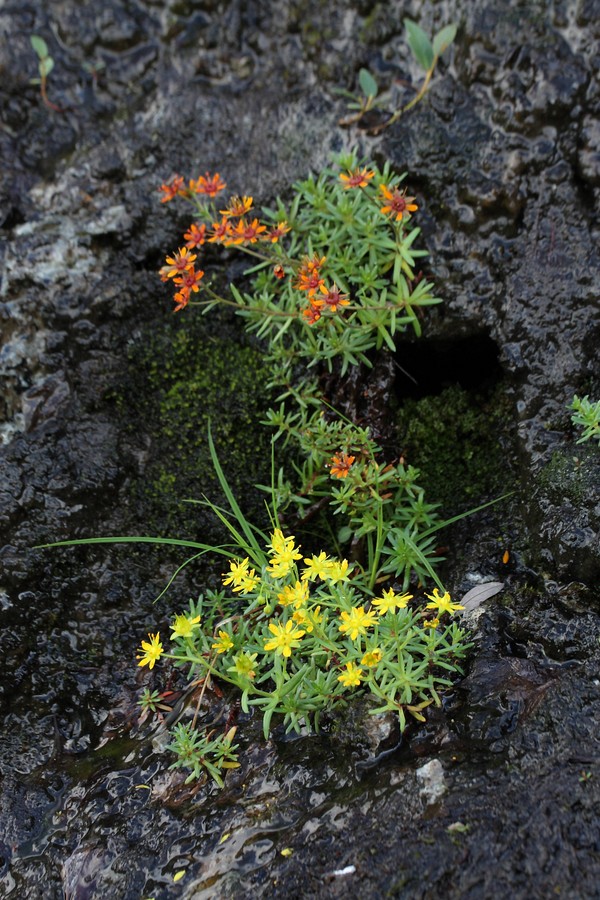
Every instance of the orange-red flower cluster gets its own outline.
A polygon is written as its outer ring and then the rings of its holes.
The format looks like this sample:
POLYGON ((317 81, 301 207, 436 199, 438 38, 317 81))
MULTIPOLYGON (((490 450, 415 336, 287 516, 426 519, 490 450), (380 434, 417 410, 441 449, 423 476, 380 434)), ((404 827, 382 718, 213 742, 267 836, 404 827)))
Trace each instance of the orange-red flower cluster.
POLYGON ((275 243, 291 229, 285 222, 281 222, 276 226, 270 229, 256 218, 250 220, 244 217, 238 219, 236 223, 232 221, 234 217, 230 209, 223 211, 221 222, 214 222, 209 233, 208 241, 214 243, 221 243, 227 246, 245 244, 252 244, 258 241, 266 241, 275 243))
POLYGON ((295 285, 298 290, 306 291, 311 299, 324 283, 324 279, 321 276, 320 271, 327 257, 320 258, 315 255, 311 258, 305 256, 297 272, 298 280, 295 285))
MULTIPOLYGON (((271 226, 249 217, 253 204, 253 197, 234 195, 226 208, 221 210, 221 219, 210 226, 192 223, 184 234, 185 246, 181 248, 171 257, 167 257, 166 264, 158 272, 164 283, 172 278, 178 289, 175 295, 176 311, 182 309, 189 303, 191 294, 199 291, 204 271, 193 266, 197 255, 189 251, 196 250, 205 243, 220 243, 226 246, 249 245, 261 242, 277 243, 291 229, 285 220, 271 226)), ((186 189, 183 176, 177 175, 158 189, 162 192, 161 202, 168 202, 178 195, 190 199, 195 195, 204 195, 212 200, 227 186, 218 173, 212 175, 207 172, 202 176, 190 180, 186 189)), ((274 274, 279 279, 285 277, 285 271, 282 265, 274 265, 274 274)))
POLYGON ((325 280, 322 276, 321 270, 327 258, 315 255, 311 258, 305 256, 297 272, 297 280, 294 286, 301 291, 306 291, 310 306, 303 310, 303 315, 309 325, 315 324, 321 317, 323 311, 327 310, 333 313, 337 312, 339 307, 344 307, 349 305, 348 295, 341 292, 337 286, 329 287, 325 284, 325 280))
POLYGON ((166 265, 161 268, 160 273, 162 280, 166 282, 171 278, 178 289, 174 296, 176 306, 174 311, 179 311, 189 304, 191 293, 197 293, 200 288, 200 283, 205 273, 200 269, 196 270, 193 263, 197 258, 195 254, 190 253, 188 247, 182 247, 171 257, 166 258, 166 265))
POLYGON ((178 196, 190 197, 193 194, 203 194, 213 198, 221 191, 225 189, 226 185, 218 173, 212 176, 208 172, 196 179, 190 179, 188 189, 184 185, 184 177, 177 175, 173 176, 170 182, 162 184, 159 189, 163 195, 160 202, 168 202, 178 196))

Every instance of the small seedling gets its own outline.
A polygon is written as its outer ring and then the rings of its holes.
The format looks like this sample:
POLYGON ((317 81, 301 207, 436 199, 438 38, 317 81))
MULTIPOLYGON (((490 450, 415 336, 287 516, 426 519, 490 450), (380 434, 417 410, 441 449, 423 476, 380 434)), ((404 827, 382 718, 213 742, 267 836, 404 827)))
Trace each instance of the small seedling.
POLYGON ((43 101, 46 106, 53 111, 58 112, 62 111, 58 106, 50 101, 47 94, 47 79, 54 66, 54 60, 49 54, 47 45, 44 39, 36 35, 31 35, 30 39, 32 47, 38 58, 39 62, 38 66, 39 78, 34 78, 30 80, 30 84, 35 84, 40 86, 40 93, 43 101))
MULTIPOLYGON (((428 89, 439 58, 454 40, 457 32, 457 25, 453 24, 447 25, 438 32, 431 41, 422 28, 410 19, 404 19, 407 36, 407 42, 417 62, 425 72, 424 80, 414 97, 405 105, 397 108, 386 120, 373 127, 367 129, 372 136, 378 134, 415 106, 424 96, 428 89)), ((339 125, 346 126, 360 122, 368 111, 373 109, 376 100, 383 101, 387 99, 387 93, 380 92, 376 80, 368 70, 363 68, 359 73, 359 85, 361 93, 357 95, 347 91, 339 91, 350 100, 347 108, 359 111, 353 115, 339 121, 339 125)))

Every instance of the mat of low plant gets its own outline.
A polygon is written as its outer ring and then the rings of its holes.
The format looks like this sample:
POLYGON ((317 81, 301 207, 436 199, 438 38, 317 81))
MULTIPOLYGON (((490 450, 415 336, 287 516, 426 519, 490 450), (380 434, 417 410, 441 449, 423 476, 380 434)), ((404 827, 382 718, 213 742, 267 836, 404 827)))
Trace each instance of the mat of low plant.
MULTIPOLYGON (((225 477, 210 433, 210 456, 229 507, 224 510, 205 498, 190 500, 208 505, 230 534, 230 543, 219 546, 173 538, 147 537, 103 538, 63 543, 126 541, 174 544, 192 552, 178 570, 200 555, 217 552, 224 560, 223 591, 206 592, 173 618, 168 650, 160 633, 151 630, 138 653, 138 666, 152 669, 161 658, 185 669, 203 698, 209 687, 226 684, 239 695, 242 711, 260 713, 266 737, 276 719, 286 730, 317 729, 324 713, 364 692, 373 697, 372 713, 394 710, 403 730, 409 718, 423 719, 423 710, 458 676, 470 639, 453 618, 460 605, 452 601, 439 576, 435 532, 468 513, 443 522, 419 485, 419 470, 400 458, 387 459, 367 426, 333 410, 323 397, 321 374, 335 378, 342 392, 350 368, 372 365, 374 354, 395 352, 397 335, 410 328, 419 336, 425 308, 440 302, 418 263, 427 253, 417 245, 420 230, 412 221, 419 205, 402 185, 406 176, 345 154, 321 173, 294 184, 291 201, 256 212, 252 196, 243 194, 219 200, 227 185, 218 173, 187 180, 178 174, 160 187, 162 202, 186 201, 194 212, 181 246, 167 257, 159 277, 173 286, 176 313, 195 306, 208 313, 220 305, 234 308, 261 343, 278 397, 265 422, 273 428, 273 448, 286 444, 291 468, 277 468, 273 451, 271 484, 264 486, 271 525, 268 533, 247 520, 225 477), (251 263, 244 279, 223 293, 207 273, 219 247, 246 253, 251 263), (300 534, 316 514, 327 546, 306 550, 284 522, 296 520, 300 534)), ((226 770, 237 765, 234 722, 207 723, 198 703, 186 723, 180 718, 171 730, 175 765, 190 771, 188 781, 207 773, 220 785, 226 770)), ((146 713, 164 710, 165 694, 146 688, 141 701, 146 713)))
MULTIPOLYGON (((398 715, 401 731, 410 717, 424 722, 423 710, 432 703, 440 705, 440 693, 452 685, 470 646, 467 633, 453 618, 455 612, 464 608, 438 587, 431 593, 418 592, 417 596, 395 587, 377 566, 377 547, 364 566, 324 551, 306 555, 294 537, 278 528, 276 509, 270 536, 248 523, 227 483, 211 440, 212 458, 230 507, 227 511, 208 503, 232 536, 232 547, 212 548, 226 558, 221 592, 207 592, 172 619, 169 650, 165 648, 159 632, 149 634, 138 652, 138 665, 152 667, 162 658, 184 668, 194 684, 227 683, 238 692, 244 714, 255 708, 262 717, 264 737, 268 738, 274 715, 288 732, 318 728, 323 714, 365 692, 373 696, 372 714, 392 711, 398 715)), ((216 737, 214 730, 203 731, 197 710, 187 723, 178 722, 170 748, 178 756, 174 766, 189 769, 188 782, 205 769, 221 786, 223 770, 236 766, 235 727, 226 726, 216 737)), ((142 699, 144 708, 158 708, 159 694, 142 699)))

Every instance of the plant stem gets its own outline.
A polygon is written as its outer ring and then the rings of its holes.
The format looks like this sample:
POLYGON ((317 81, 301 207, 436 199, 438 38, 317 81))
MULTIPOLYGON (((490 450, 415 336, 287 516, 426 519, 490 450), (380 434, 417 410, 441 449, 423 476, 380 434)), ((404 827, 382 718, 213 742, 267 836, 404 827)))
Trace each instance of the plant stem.
POLYGON ((380 134, 385 129, 398 120, 403 115, 416 105, 423 97, 427 91, 437 62, 438 57, 435 57, 431 66, 427 71, 423 82, 418 92, 407 105, 399 109, 387 120, 379 125, 375 126, 369 130, 369 134, 376 136, 380 134))

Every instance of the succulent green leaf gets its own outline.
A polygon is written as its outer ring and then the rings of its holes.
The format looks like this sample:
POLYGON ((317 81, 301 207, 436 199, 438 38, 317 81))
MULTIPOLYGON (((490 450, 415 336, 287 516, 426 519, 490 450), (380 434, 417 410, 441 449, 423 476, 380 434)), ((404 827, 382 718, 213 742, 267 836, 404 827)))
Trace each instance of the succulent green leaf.
POLYGON ((423 30, 413 20, 406 18, 404 22, 407 33, 407 40, 413 54, 418 63, 427 71, 432 67, 435 55, 433 47, 429 39, 423 30))
POLYGON ((378 92, 378 85, 374 78, 368 70, 362 67, 359 72, 359 85, 364 94, 369 97, 375 97, 378 92))
POLYGON ((46 43, 44 39, 36 35, 30 35, 30 41, 33 49, 39 58, 42 59, 48 57, 48 48, 46 43))
POLYGON ((455 39, 457 31, 457 24, 450 24, 441 29, 435 36, 433 42, 433 50, 436 58, 440 56, 455 39))

